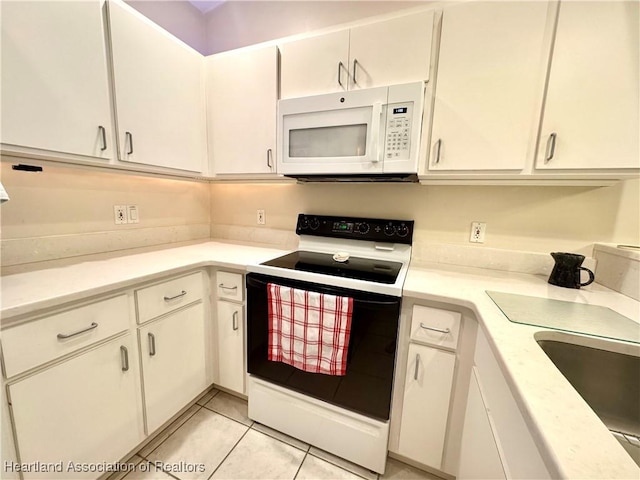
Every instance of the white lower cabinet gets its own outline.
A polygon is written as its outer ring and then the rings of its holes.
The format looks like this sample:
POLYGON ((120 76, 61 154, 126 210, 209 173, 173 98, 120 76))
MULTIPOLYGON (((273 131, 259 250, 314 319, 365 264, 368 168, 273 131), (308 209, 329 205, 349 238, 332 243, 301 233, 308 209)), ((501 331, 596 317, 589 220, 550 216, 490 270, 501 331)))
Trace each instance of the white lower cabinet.
POLYGON ((467 408, 467 414, 464 421, 458 478, 465 479, 490 478, 524 478, 547 479, 553 478, 545 464, 522 413, 488 341, 483 332, 478 330, 474 360, 474 374, 471 380, 467 408))
POLYGON ((207 387, 205 340, 205 318, 202 303, 198 303, 158 319, 138 329, 139 335, 147 435, 152 433, 207 387))
POLYGON ((244 320, 243 305, 219 300, 216 305, 217 315, 218 374, 215 383, 230 390, 240 393, 245 393, 244 333, 244 320))
POLYGON ((52 463, 58 471, 48 472, 23 472, 24 479, 35 478, 95 478, 101 474, 90 471, 82 472, 83 466, 118 461, 144 439, 142 411, 140 407, 137 360, 133 355, 136 351, 132 335, 129 333, 9 385, 8 389, 16 433, 17 445, 21 463, 52 463))
POLYGON ((461 459, 457 478, 462 480, 467 479, 506 479, 506 477, 494 435, 488 411, 482 395, 475 367, 471 379, 461 446, 461 459))
POLYGON ((399 445, 399 453, 426 465, 441 469, 455 363, 455 354, 423 345, 410 344, 408 357, 399 445))
POLYGON ((215 384, 241 394, 246 394, 245 338, 244 317, 244 276, 238 272, 216 271, 214 279, 216 298, 215 306, 216 318, 217 363, 218 367, 214 377, 215 384))
POLYGON ((396 379, 396 387, 402 392, 394 395, 394 402, 401 406, 394 406, 395 412, 401 412, 398 418, 392 413, 392 423, 390 433, 390 451, 418 464, 447 473, 451 473, 450 462, 446 461, 447 441, 451 424, 454 385, 456 381, 457 350, 462 336, 462 315, 458 312, 416 304, 403 307, 399 337, 399 358, 403 363, 403 367, 398 366, 398 374, 403 380, 396 379))

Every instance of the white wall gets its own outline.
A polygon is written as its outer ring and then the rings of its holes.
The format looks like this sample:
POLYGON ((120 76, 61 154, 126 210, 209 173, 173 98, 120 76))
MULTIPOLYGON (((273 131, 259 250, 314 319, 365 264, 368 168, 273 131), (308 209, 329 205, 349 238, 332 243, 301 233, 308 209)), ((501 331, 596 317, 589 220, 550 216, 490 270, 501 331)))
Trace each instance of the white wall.
MULTIPOLYGON (((208 239, 210 234, 210 212, 209 185, 203 182, 147 177, 44 164, 44 171, 37 173, 11 170, 11 163, 25 162, 23 158, 13 162, 2 162, 0 169, 2 181, 11 199, 0 207, 2 240, 0 244, 2 273, 6 274, 37 267, 34 263, 62 259, 80 260, 83 255, 120 251, 133 248, 167 245, 188 241, 208 239), (138 205, 140 217, 139 224, 115 225, 113 205, 138 205)), ((40 164, 37 160, 29 164, 40 164)))
POLYGON ((209 53, 215 53, 292 35, 309 32, 331 26, 410 7, 415 7, 428 2, 410 1, 228 1, 207 14, 207 46, 209 53))
POLYGON ((161 0, 126 0, 126 3, 134 8, 154 22, 168 31, 196 50, 203 54, 208 54, 207 36, 206 29, 206 21, 201 11, 187 1, 161 0))
POLYGON ((205 14, 185 0, 125 0, 128 4, 171 33, 203 54, 207 55, 296 34, 303 33, 331 26, 410 7, 415 7, 429 2, 415 0, 407 1, 396 0, 386 1, 313 1, 299 0, 277 1, 263 0, 257 1, 229 0, 205 14))
POLYGON ((297 213, 408 219, 415 220, 414 250, 418 257, 433 259, 432 249, 437 246, 466 247, 480 255, 483 250, 490 249, 536 252, 547 254, 552 251, 571 251, 591 256, 594 242, 638 245, 640 238, 640 180, 628 180, 609 187, 457 186, 424 186, 413 184, 313 184, 255 185, 211 184, 211 216, 213 236, 227 235, 231 238, 281 242, 289 237, 261 233, 268 229, 294 232, 297 213), (470 225, 474 221, 487 222, 485 244, 469 244, 470 225), (256 221, 256 209, 265 209, 266 227, 257 227, 256 221))

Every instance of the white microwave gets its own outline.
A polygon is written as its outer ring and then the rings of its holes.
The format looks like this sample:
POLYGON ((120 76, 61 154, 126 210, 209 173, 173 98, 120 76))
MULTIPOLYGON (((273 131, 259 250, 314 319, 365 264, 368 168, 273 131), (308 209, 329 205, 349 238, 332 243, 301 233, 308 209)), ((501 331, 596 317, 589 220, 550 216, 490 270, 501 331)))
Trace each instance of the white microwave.
POLYGON ((424 81, 406 84, 282 100, 278 101, 278 145, 277 172, 281 174, 302 179, 367 177, 392 178, 415 177, 417 173, 425 90, 424 81))

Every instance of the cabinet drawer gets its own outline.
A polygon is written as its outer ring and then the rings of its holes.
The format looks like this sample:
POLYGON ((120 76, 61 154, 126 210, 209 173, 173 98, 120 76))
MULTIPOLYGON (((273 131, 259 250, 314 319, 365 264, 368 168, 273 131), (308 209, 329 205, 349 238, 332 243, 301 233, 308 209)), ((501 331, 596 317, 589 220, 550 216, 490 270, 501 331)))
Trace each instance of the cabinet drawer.
POLYGON ((218 299, 226 299, 230 300, 243 301, 244 293, 243 275, 239 273, 232 273, 219 271, 216 275, 216 288, 218 299))
POLYGON ((138 312, 138 323, 143 323, 154 318, 167 313, 194 302, 202 299, 204 295, 202 272, 197 272, 190 275, 173 279, 141 289, 136 290, 136 296, 138 312))
POLYGON ((68 354, 83 347, 99 341, 129 328, 129 306, 127 294, 115 297, 42 318, 38 320, 3 330, 2 335, 2 344, 6 376, 9 377, 68 354))
POLYGON ((411 335, 411 340, 427 344, 454 349, 457 347, 461 318, 461 313, 417 305, 416 304, 413 308, 411 335))

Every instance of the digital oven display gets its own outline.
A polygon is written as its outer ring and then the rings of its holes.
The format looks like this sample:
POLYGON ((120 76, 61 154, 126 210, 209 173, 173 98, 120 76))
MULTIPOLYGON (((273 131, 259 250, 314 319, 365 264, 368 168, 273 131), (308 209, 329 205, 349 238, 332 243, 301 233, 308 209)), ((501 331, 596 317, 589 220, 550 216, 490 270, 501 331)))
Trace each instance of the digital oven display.
POLYGON ((408 108, 406 107, 399 107, 397 108, 393 108, 393 114, 406 114, 408 110, 408 108))
POLYGON ((350 233, 353 232, 354 223, 342 222, 334 222, 333 225, 333 229, 331 229, 335 232, 346 232, 350 233))

